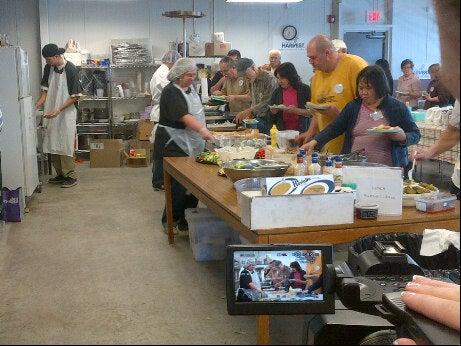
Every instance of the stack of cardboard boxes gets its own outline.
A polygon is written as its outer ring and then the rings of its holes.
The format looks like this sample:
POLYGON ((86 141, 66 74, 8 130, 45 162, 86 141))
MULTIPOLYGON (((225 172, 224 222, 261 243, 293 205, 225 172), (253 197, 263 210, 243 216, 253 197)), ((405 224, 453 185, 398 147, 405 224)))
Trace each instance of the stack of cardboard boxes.
POLYGON ((139 120, 138 125, 136 138, 125 142, 121 139, 94 139, 90 144, 90 168, 110 168, 123 166, 125 162, 128 167, 145 167, 149 165, 151 161, 152 149, 152 143, 150 142, 150 138, 153 127, 153 123, 148 120, 139 120))

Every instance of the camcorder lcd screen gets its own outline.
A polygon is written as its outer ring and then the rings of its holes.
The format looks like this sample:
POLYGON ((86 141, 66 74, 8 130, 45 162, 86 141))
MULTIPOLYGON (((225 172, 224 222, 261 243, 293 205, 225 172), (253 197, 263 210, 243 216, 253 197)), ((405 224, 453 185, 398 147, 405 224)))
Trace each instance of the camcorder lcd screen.
POLYGON ((325 285, 327 281, 325 270, 327 263, 332 263, 332 253, 331 246, 317 245, 268 245, 264 246, 228 246, 227 273, 228 308, 229 314, 288 314, 311 313, 329 313, 333 302, 332 295, 328 293, 325 285))

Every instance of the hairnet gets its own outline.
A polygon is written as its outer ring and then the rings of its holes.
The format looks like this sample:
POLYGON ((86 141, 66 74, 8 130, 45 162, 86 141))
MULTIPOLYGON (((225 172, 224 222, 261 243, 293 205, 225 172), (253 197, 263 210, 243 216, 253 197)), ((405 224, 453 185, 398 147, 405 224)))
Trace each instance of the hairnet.
POLYGON ((190 58, 180 58, 180 59, 176 61, 170 70, 168 74, 167 79, 170 81, 175 81, 181 76, 186 73, 191 72, 195 72, 197 69, 196 64, 194 60, 190 58))
POLYGON ((180 60, 181 56, 177 51, 173 50, 168 50, 163 56, 161 61, 164 63, 175 63, 179 58, 180 60))

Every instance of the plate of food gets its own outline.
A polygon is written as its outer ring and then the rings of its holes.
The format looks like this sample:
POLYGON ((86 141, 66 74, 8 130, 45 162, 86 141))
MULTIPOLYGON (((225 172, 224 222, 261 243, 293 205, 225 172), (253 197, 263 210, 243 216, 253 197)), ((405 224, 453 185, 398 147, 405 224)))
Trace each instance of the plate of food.
POLYGON ((411 207, 416 205, 415 198, 420 197, 425 197, 437 194, 440 191, 433 185, 428 183, 422 182, 416 182, 412 180, 405 180, 403 186, 403 207, 411 207))
POLYGON ((323 111, 327 110, 330 106, 331 105, 325 104, 317 104, 310 102, 306 102, 305 107, 306 105, 306 109, 310 109, 318 111, 323 111))
POLYGON ((276 110, 280 110, 282 111, 287 109, 287 107, 286 106, 282 104, 277 105, 273 104, 275 105, 270 105, 269 107, 272 111, 272 109, 276 110))
POLYGON ((381 125, 365 130, 369 133, 381 134, 392 133, 396 133, 400 132, 400 129, 398 129, 395 127, 393 127, 388 125, 381 124, 381 125))
POLYGON ((212 95, 211 98, 211 100, 221 103, 227 103, 226 97, 224 96, 220 96, 212 95))

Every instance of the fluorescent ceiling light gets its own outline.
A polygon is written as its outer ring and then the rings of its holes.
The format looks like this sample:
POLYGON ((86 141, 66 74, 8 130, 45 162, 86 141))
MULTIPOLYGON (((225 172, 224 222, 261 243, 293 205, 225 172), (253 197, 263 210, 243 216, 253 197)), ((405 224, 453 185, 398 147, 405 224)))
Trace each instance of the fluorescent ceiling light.
POLYGON ((226 0, 226 2, 243 3, 295 3, 303 1, 301 0, 226 0))

